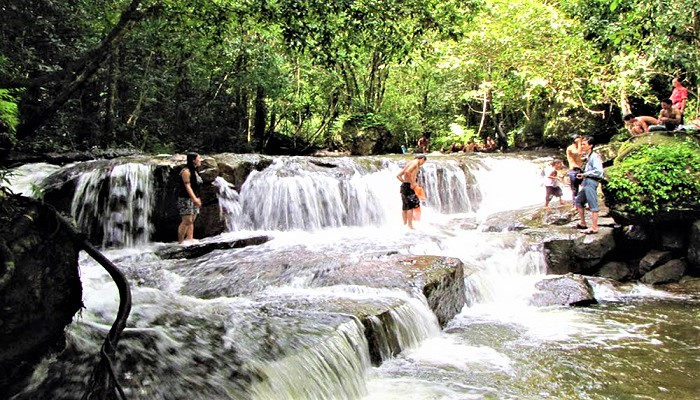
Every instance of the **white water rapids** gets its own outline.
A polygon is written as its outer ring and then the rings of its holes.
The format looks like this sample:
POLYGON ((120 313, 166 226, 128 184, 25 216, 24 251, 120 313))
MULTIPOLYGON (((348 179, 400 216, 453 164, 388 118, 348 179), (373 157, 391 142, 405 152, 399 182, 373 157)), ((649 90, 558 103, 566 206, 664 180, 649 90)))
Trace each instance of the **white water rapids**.
MULTIPOLYGON (((610 302, 592 308, 532 307, 527 302, 545 271, 541 246, 516 232, 482 232, 477 225, 491 214, 544 203, 541 169, 545 161, 511 156, 480 156, 469 170, 474 182, 452 161, 429 156, 420 176, 429 197, 413 232, 402 224, 397 175, 402 163, 388 161, 375 171, 356 174, 341 184, 330 175, 309 171, 292 159, 279 159, 265 170, 253 172, 239 193, 218 177, 219 202, 231 239, 266 233, 274 238, 261 247, 217 252, 199 264, 156 258, 152 251, 164 244, 128 240, 129 248, 106 250, 108 256, 129 272, 134 296, 132 315, 119 351, 123 353, 123 383, 132 399, 502 399, 613 399, 624 398, 689 399, 699 393, 700 347, 697 304, 682 303, 646 286, 629 286, 621 290, 605 286, 594 288, 610 302), (333 252, 351 260, 367 253, 393 251, 400 254, 452 256, 479 268, 466 279, 472 303, 442 330, 423 300, 398 291, 353 287, 310 288, 310 277, 299 272, 288 285, 270 288, 255 296, 226 296, 204 299, 183 292, 185 283, 196 279, 198 274, 223 275, 226 266, 251 265, 266 259, 282 260, 301 246, 306 257, 333 252), (361 325, 353 319, 326 315, 328 326, 336 326, 332 339, 319 344, 313 340, 328 328, 309 324, 303 317, 290 326, 288 316, 271 307, 262 320, 255 304, 263 298, 269 305, 280 299, 309 302, 310 312, 317 313, 312 304, 337 301, 403 303, 392 315, 407 350, 374 367, 370 364, 361 325), (260 330, 259 321, 278 321, 266 327, 270 336, 292 331, 287 349, 268 349, 258 336, 245 332, 260 330), (252 369, 269 377, 239 392, 238 367, 252 369), (268 361, 257 352, 300 350, 291 356, 268 361), (241 354, 232 354, 234 348, 255 362, 237 367, 241 354)), ((69 329, 69 345, 73 352, 92 354, 109 326, 118 306, 118 294, 108 275, 84 254, 80 260, 86 310, 69 329)), ((35 384, 16 399, 30 399, 38 393, 62 393, 67 398, 80 398, 80 393, 50 388, 52 360, 47 360, 35 378, 35 384)), ((77 370, 84 368, 71 359, 57 361, 77 370)))

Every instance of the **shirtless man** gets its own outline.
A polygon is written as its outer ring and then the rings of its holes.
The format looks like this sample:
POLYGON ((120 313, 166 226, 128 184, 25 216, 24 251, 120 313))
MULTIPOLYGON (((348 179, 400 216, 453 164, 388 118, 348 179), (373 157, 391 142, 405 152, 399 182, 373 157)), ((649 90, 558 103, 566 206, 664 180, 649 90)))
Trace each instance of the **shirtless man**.
POLYGON ((566 153, 569 171, 570 187, 572 191, 572 199, 575 201, 582 180, 577 178, 577 174, 582 172, 581 146, 582 136, 576 136, 573 143, 566 148, 566 153))
POLYGON ((682 117, 681 113, 678 109, 674 108, 670 99, 663 99, 661 102, 662 109, 659 115, 659 123, 665 125, 667 131, 671 131, 675 129, 681 122, 682 117))
POLYGON ((659 124, 658 119, 648 116, 641 116, 635 117, 631 114, 626 114, 623 118, 626 127, 630 133, 634 136, 639 136, 645 133, 649 133, 649 125, 655 125, 659 124))
POLYGON ((420 168, 426 161, 426 156, 422 154, 419 154, 403 168, 397 176, 398 179, 402 182, 400 190, 402 201, 402 216, 404 225, 407 225, 410 229, 414 229, 413 224, 413 210, 420 207, 420 201, 415 193, 415 189, 417 185, 417 175, 420 168))

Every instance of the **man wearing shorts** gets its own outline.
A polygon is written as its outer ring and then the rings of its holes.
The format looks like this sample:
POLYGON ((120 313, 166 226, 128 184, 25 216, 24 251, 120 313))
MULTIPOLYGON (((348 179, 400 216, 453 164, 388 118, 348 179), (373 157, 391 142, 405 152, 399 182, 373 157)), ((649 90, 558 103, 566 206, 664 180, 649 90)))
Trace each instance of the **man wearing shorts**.
POLYGON ((413 224, 413 210, 420 207, 420 201, 414 190, 417 186, 417 175, 420 168, 426 161, 426 156, 422 154, 419 154, 403 168, 397 176, 398 179, 402 182, 400 190, 402 201, 402 216, 404 225, 407 225, 410 229, 414 229, 413 224))
POLYGON ((598 223, 599 209, 597 193, 598 185, 603 176, 603 170, 602 159, 598 153, 592 152, 593 144, 593 140, 590 136, 582 139, 580 147, 582 154, 587 154, 587 161, 584 171, 578 174, 577 178, 582 180, 581 186, 575 200, 575 204, 579 215, 580 221, 575 227, 579 229, 584 229, 583 233, 590 234, 594 234, 598 233, 598 223), (585 218, 585 207, 586 203, 589 207, 592 215, 590 228, 587 226, 585 218))

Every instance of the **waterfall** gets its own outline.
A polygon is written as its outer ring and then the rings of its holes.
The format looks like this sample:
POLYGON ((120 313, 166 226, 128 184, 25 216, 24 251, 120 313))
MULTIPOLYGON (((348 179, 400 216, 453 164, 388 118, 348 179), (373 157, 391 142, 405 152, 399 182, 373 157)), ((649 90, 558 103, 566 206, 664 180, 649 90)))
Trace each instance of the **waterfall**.
POLYGON ((218 197, 220 216, 225 221, 228 232, 245 230, 251 228, 251 222, 249 217, 244 213, 243 208, 240 202, 240 196, 233 186, 222 177, 215 177, 214 186, 218 187, 218 197))
POLYGON ((383 215, 377 207, 378 201, 373 191, 362 190, 362 179, 353 178, 359 171, 341 171, 319 168, 296 159, 276 159, 274 163, 263 171, 252 171, 241 188, 241 204, 250 217, 256 229, 271 230, 292 230, 297 229, 313 231, 319 229, 346 226, 358 221, 364 221, 376 224, 382 222, 383 215), (367 205, 365 209, 351 208, 359 205, 367 205))
POLYGON ((89 235, 94 235, 101 238, 103 247, 132 247, 148 243, 153 229, 150 217, 153 209, 153 168, 149 165, 134 163, 114 165, 111 169, 96 169, 84 173, 79 177, 72 203, 71 212, 81 230, 89 235))
MULTIPOLYGON (((636 397, 689 398, 698 390, 693 367, 693 320, 686 311, 697 303, 673 305, 671 312, 657 313, 658 300, 651 307, 638 300, 630 304, 613 304, 617 299, 593 308, 531 307, 527 302, 535 283, 545 275, 541 239, 518 232, 488 232, 477 228, 478 223, 499 212, 542 205, 544 194, 537 161, 513 156, 472 154, 459 161, 431 156, 418 176, 428 195, 423 216, 415 231, 401 225, 399 186, 396 176, 409 158, 275 158, 271 166, 250 174, 238 191, 222 178, 216 178, 220 211, 230 231, 267 230, 271 240, 258 246, 217 250, 192 259, 162 259, 152 247, 137 247, 148 238, 153 172, 150 167, 132 164, 81 172, 71 210, 84 231, 101 235, 103 246, 137 246, 105 249, 106 255, 123 269, 132 282, 133 308, 114 361, 121 384, 130 399, 338 399, 593 398, 614 398, 621 393, 636 397), (419 280, 408 286, 391 259, 397 254, 413 260, 425 255, 460 258, 465 264, 465 286, 470 302, 442 331, 426 303, 419 280), (674 374, 650 380, 661 364, 674 374)), ((78 399, 120 302, 110 276, 83 252, 80 263, 85 307, 81 317, 67 328, 66 351, 44 360, 17 400, 45 398, 78 399)))
POLYGON ((447 214, 464 213, 473 212, 478 208, 480 195, 478 187, 468 183, 468 178, 471 173, 468 169, 462 170, 455 160, 448 160, 440 164, 432 163, 427 163, 423 165, 418 180, 420 185, 424 187, 427 197, 425 205, 432 207, 441 213, 447 214))
POLYGON ((344 324, 326 341, 313 348, 306 348, 292 355, 271 363, 260 364, 259 368, 265 378, 253 385, 250 391, 250 398, 263 400, 280 399, 296 400, 301 399, 359 398, 365 394, 365 379, 370 365, 368 356, 369 352, 362 325, 354 319, 344 324))
POLYGON ((497 158, 483 158, 481 167, 473 170, 474 176, 483 195, 482 201, 476 212, 482 218, 500 211, 513 210, 528 206, 539 204, 544 204, 544 189, 541 174, 542 166, 537 162, 515 158, 497 158))
POLYGON ((39 197, 42 189, 42 183, 45 178, 61 168, 55 165, 44 163, 36 163, 34 164, 25 164, 11 170, 5 177, 9 185, 9 189, 14 193, 29 197, 39 197))
MULTIPOLYGON (((243 184, 240 193, 236 193, 222 178, 217 180, 221 210, 229 230, 253 229, 268 230, 297 230, 314 231, 327 228, 384 226, 398 214, 400 209, 399 183, 395 177, 404 164, 391 160, 382 160, 381 168, 364 168, 354 159, 337 159, 339 166, 335 168, 320 168, 302 159, 278 158, 269 167, 261 171, 253 171, 243 184)), ((481 195, 473 176, 467 168, 462 168, 455 160, 443 160, 425 164, 418 182, 425 187, 427 197, 424 206, 445 214, 474 212, 479 206, 481 195)))

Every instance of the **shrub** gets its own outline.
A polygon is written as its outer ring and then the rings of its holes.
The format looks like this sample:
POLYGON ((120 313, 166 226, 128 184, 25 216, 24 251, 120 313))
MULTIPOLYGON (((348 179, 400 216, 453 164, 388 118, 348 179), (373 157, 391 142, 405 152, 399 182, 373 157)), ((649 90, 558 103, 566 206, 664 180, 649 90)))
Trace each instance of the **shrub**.
POLYGON ((700 193, 700 149, 697 144, 688 141, 654 145, 644 144, 628 154, 607 170, 608 183, 605 188, 605 193, 608 204, 622 211, 642 216, 650 216, 659 212, 698 206, 697 194, 700 193))

